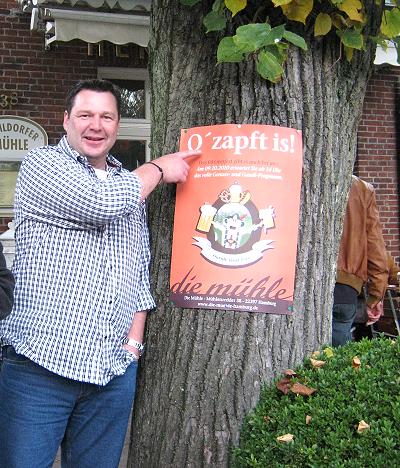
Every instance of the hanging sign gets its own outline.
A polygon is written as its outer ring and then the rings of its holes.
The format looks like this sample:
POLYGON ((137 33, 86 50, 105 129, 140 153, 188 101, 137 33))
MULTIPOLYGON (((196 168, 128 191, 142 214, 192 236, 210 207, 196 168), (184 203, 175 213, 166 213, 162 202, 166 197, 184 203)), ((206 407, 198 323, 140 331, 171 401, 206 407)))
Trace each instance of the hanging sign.
POLYGON ((24 158, 28 152, 30 150, 36 147, 47 145, 48 139, 45 131, 39 124, 29 119, 15 116, 5 115, 0 117, 0 160, 20 160, 24 158))
POLYGON ((13 204, 15 187, 21 160, 25 157, 30 150, 36 147, 47 145, 48 139, 46 132, 40 125, 31 120, 26 118, 8 115, 0 116, 0 209, 12 208, 13 204))
POLYGON ((180 150, 202 150, 202 155, 191 162, 191 167, 187 182, 177 186, 170 280, 171 298, 178 307, 191 308, 234 310, 261 313, 292 314, 299 214, 302 162, 302 140, 300 131, 290 128, 262 125, 239 125, 228 124, 181 130, 180 150))

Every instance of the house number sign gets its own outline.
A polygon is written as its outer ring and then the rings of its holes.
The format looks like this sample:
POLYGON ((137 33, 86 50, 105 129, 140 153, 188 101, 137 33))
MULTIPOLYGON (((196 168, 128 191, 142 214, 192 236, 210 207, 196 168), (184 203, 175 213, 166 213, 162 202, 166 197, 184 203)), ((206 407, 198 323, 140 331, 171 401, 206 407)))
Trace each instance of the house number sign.
POLYGON ((10 108, 18 103, 18 96, 16 92, 11 92, 8 94, 4 93, 0 95, 0 107, 5 109, 6 108, 10 108))

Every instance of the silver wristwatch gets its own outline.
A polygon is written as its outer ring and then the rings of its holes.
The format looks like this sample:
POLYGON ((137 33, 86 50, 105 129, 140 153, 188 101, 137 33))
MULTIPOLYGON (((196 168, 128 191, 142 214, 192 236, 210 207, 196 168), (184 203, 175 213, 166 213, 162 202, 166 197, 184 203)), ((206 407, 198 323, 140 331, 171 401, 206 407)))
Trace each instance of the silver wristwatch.
POLYGON ((140 357, 143 353, 145 348, 144 344, 139 342, 134 339, 130 338, 131 339, 125 338, 123 344, 128 344, 126 345, 136 348, 139 352, 140 357))

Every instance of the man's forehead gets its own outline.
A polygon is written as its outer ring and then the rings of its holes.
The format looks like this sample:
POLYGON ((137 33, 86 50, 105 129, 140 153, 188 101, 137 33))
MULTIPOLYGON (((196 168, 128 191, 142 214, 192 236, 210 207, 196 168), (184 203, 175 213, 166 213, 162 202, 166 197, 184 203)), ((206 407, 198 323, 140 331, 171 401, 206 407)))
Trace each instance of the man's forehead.
POLYGON ((83 106, 88 104, 89 102, 91 106, 101 107, 105 105, 115 108, 116 111, 117 107, 117 102, 115 96, 111 92, 105 91, 105 92, 90 90, 81 90, 75 97, 73 107, 83 106))

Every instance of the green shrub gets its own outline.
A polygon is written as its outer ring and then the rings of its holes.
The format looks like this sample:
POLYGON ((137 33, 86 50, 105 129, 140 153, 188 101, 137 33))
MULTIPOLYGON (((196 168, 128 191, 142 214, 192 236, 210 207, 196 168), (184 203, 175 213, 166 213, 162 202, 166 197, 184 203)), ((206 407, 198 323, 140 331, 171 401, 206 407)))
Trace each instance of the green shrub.
POLYGON ((297 395, 289 391, 286 395, 275 386, 280 378, 273 385, 263 389, 257 406, 245 421, 241 434, 240 445, 234 449, 232 466, 237 468, 250 467, 349 467, 353 468, 378 467, 400 467, 400 340, 394 341, 384 338, 378 338, 349 344, 333 350, 326 348, 316 359, 326 361, 322 368, 313 367, 309 358, 305 360, 304 365, 296 370, 297 376, 291 379, 317 390, 310 396, 297 395), (277 441, 277 437, 285 434, 293 434, 293 440, 285 443, 277 441), (357 431, 360 421, 365 421, 370 427, 361 432, 357 431), (353 357, 359 357, 360 367, 353 367, 353 357), (307 423, 306 416, 312 416, 307 423))

